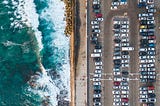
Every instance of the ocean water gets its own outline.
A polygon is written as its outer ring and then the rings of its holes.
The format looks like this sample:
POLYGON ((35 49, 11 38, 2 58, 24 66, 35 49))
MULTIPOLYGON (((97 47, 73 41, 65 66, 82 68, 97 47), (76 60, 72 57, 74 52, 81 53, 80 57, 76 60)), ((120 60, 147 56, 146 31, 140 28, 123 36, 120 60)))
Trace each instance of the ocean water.
POLYGON ((70 75, 69 52, 69 38, 65 36, 64 32, 66 24, 65 19, 64 13, 65 9, 65 5, 63 1, 59 0, 0 0, 0 106, 57 106, 59 101, 70 101, 70 75))

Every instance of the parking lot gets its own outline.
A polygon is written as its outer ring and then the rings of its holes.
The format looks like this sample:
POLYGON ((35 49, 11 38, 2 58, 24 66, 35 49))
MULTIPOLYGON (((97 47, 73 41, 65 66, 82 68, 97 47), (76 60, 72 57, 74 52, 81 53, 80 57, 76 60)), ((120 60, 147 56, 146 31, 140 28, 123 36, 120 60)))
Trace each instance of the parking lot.
MULTIPOLYGON (((128 0, 128 2, 116 7, 111 7, 112 3, 111 0, 101 0, 101 10, 100 14, 96 15, 92 10, 92 2, 90 3, 91 9, 91 30, 90 32, 91 42, 89 51, 91 58, 89 58, 89 71, 90 75, 89 80, 90 78, 89 85, 89 96, 90 106, 119 106, 123 105, 134 106, 139 106, 148 102, 144 102, 142 99, 146 98, 151 98, 151 99, 146 99, 151 104, 147 106, 153 106, 154 101, 154 93, 155 91, 156 97, 160 97, 158 92, 160 88, 158 86, 160 85, 159 80, 159 66, 158 58, 158 54, 152 56, 150 55, 155 53, 152 48, 153 43, 155 43, 154 37, 149 37, 149 39, 147 35, 147 40, 140 40, 146 38, 138 34, 147 30, 149 31, 153 31, 149 29, 153 29, 155 28, 147 28, 153 25, 146 24, 148 25, 139 24, 142 22, 144 16, 138 20, 138 14, 142 14, 144 10, 149 11, 144 8, 137 7, 138 1, 134 0, 128 0), (157 77, 157 81, 152 83, 150 82, 141 82, 146 79, 143 77, 147 77, 147 81, 153 80, 155 75, 153 75, 156 70, 157 77), (147 59, 143 59, 146 52, 141 52, 142 48, 146 48, 147 45, 147 50, 152 50, 151 52, 147 52, 147 59), (140 67, 142 67, 142 63, 145 70, 147 67, 147 71, 140 71, 140 67), (125 36, 128 36, 128 41, 126 38, 122 40, 123 33, 125 33, 125 36), (134 50, 125 53, 126 49, 131 49, 133 46, 134 50), (127 56, 122 56, 122 54, 126 54, 130 56, 126 59, 121 59, 127 56), (128 82, 129 86, 121 86, 126 81, 128 82), (119 27, 121 27, 120 34, 115 34, 115 32, 118 32, 119 27), (100 17, 99 21, 93 21, 96 17, 100 17), (152 63, 156 66, 155 71, 153 71, 152 63), (115 40, 116 36, 121 36, 119 40, 115 40), (121 69, 120 73, 113 70, 121 69), (119 51, 119 46, 122 51, 120 52, 115 52, 116 50, 119 51), (123 52, 122 48, 123 46, 129 48, 123 48, 124 50, 123 52), (92 37, 94 33, 96 37, 92 37), (121 67, 117 69, 114 67, 121 67), (154 90, 152 86, 155 86, 154 90), (116 95, 120 93, 120 96, 116 95), (121 99, 115 99, 119 97, 121 99), (149 49, 148 48, 147 44, 149 45, 149 49), (124 24, 124 20, 126 21, 124 24), (123 92, 125 95, 124 97, 123 92), (144 93, 147 92, 147 94, 144 93)), ((157 43, 160 39, 157 33, 158 29, 156 25, 155 30, 156 29, 155 35, 156 33, 156 48, 159 43, 157 43)), ((160 106, 158 102, 156 102, 155 105, 160 106)), ((151 22, 153 21, 148 21, 151 22)), ((146 32, 149 33, 151 32, 146 32)))

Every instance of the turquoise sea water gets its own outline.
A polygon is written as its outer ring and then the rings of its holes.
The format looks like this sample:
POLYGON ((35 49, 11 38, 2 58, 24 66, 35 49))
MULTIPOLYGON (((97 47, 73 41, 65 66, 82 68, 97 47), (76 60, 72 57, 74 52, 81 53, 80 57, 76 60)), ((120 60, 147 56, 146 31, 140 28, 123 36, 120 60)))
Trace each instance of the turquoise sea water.
MULTIPOLYGON (((16 17, 14 13, 17 9, 17 7, 14 7, 12 1, 16 1, 18 5, 22 0, 7 0, 4 3, 4 0, 0 0, 0 106, 40 106, 42 105, 47 106, 47 104, 44 105, 44 98, 41 94, 45 95, 46 92, 53 93, 54 89, 50 90, 49 88, 54 88, 53 85, 60 89, 56 91, 66 90, 67 86, 63 80, 58 79, 58 83, 53 81, 58 78, 52 74, 55 73, 59 75, 63 72, 64 64, 68 64, 68 51, 69 43, 65 44, 56 45, 56 39, 58 40, 57 34, 60 29, 53 28, 57 25, 53 22, 51 17, 47 14, 43 15, 49 7, 49 3, 53 0, 34 0, 35 8, 37 13, 39 17, 38 19, 39 23, 38 29, 41 33, 43 47, 39 52, 39 43, 35 35, 35 32, 32 27, 27 25, 22 22, 21 24, 22 17, 16 17), (28 81, 31 80, 31 76, 35 75, 42 76, 40 84, 43 80, 44 82, 47 78, 51 80, 48 82, 56 83, 52 85, 48 84, 40 87, 36 87, 36 89, 32 89, 29 84, 28 81), (47 76, 43 75, 41 71, 39 62, 43 62, 42 63, 47 72, 47 76), (21 26, 16 28, 15 25, 11 26, 15 19, 21 26), (38 93, 33 91, 38 89, 38 93), (37 72, 42 74, 36 74, 37 72)), ((57 105, 52 102, 50 105, 55 106, 57 105)), ((52 98, 50 101, 54 100, 56 98, 52 98)), ((66 40, 65 36, 63 39, 62 40, 66 40)), ((49 97, 53 95, 49 95, 49 97)), ((69 41, 64 41, 67 42, 69 41)))

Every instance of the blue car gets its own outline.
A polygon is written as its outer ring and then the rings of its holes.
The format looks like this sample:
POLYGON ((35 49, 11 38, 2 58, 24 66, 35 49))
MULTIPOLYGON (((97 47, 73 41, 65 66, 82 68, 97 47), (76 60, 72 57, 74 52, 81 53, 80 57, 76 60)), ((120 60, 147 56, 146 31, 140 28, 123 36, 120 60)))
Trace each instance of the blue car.
POLYGON ((148 46, 151 47, 155 47, 155 44, 153 43, 149 43, 148 46))

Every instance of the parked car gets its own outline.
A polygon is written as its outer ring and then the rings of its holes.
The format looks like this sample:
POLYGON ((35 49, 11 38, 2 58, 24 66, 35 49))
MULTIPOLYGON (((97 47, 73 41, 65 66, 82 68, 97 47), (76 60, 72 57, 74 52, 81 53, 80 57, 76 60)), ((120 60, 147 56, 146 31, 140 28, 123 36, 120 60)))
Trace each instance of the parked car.
POLYGON ((91 24, 93 24, 91 25, 98 24, 100 23, 97 21, 91 21, 91 24))

